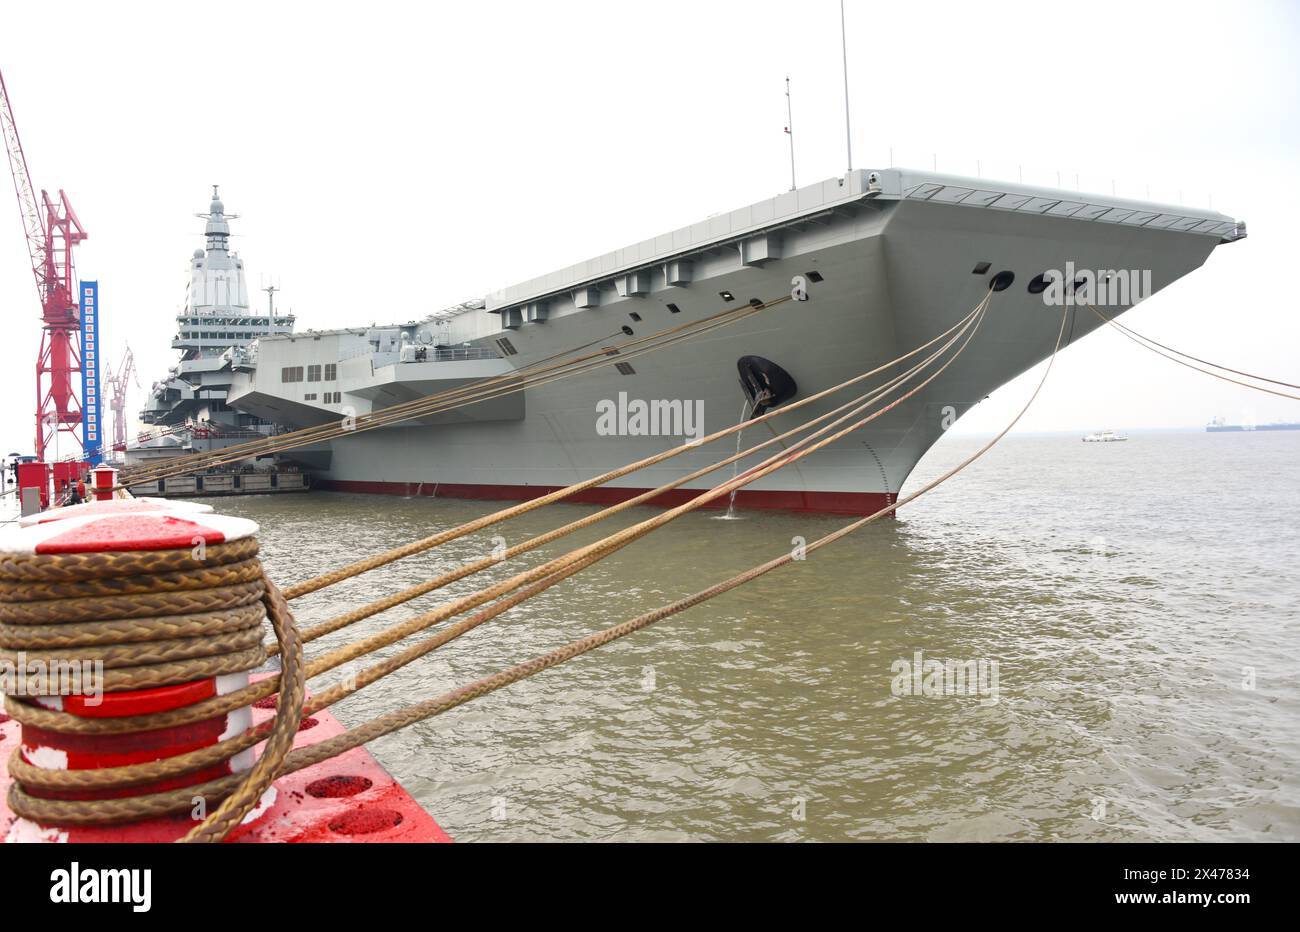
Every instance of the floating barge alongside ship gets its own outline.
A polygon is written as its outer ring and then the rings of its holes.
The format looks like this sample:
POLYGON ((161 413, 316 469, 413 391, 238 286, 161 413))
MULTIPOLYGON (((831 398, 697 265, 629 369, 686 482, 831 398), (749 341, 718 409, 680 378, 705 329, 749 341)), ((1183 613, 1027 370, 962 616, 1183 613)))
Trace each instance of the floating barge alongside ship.
POLYGON ((202 498, 235 495, 270 494, 309 491, 310 485, 308 477, 296 468, 271 467, 263 470, 248 471, 203 472, 170 476, 132 485, 132 494, 162 498, 202 498))

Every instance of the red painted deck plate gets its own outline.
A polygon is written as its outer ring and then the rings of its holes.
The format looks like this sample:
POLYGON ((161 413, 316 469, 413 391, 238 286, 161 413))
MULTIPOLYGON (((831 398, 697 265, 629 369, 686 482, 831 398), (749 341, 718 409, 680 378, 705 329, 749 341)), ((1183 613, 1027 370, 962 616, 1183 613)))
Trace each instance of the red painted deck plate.
MULTIPOLYGON (((433 818, 394 780, 365 748, 360 748, 275 781, 275 799, 266 811, 231 833, 227 841, 234 843, 281 842, 400 842, 411 843, 452 841, 433 818)), ((73 828, 64 833, 52 833, 44 840, 90 843, 170 842, 180 837, 196 824, 186 815, 125 826, 73 828)), ((10 781, 6 760, 19 742, 20 724, 9 719, 0 724, 0 834, 8 838, 17 820, 6 803, 10 781)), ((343 727, 330 713, 322 711, 311 715, 314 725, 300 729, 294 747, 312 744, 345 731, 343 727)), ((255 723, 274 716, 273 710, 253 708, 255 723)))

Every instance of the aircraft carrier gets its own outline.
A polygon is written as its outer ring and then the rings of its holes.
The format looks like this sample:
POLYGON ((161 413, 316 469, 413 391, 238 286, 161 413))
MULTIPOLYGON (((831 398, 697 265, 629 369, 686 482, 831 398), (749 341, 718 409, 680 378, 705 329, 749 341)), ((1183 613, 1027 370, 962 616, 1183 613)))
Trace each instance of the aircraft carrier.
MULTIPOLYGON (((253 419, 293 427, 319 426, 504 374, 583 347, 596 348, 789 293, 794 276, 806 279, 811 300, 773 306, 730 326, 623 363, 479 403, 293 451, 318 489, 490 499, 527 499, 692 440, 680 418, 663 430, 613 429, 602 415, 638 402, 700 414, 695 436, 729 426, 753 411, 745 387, 746 365, 787 377, 793 399, 815 393, 893 359, 949 329, 995 288, 986 318, 965 352, 923 391, 861 429, 794 466, 769 475, 740 492, 735 506, 863 515, 891 504, 913 467, 950 425, 1000 386, 1052 353, 1062 313, 1043 298, 1063 269, 1096 270, 1098 283, 1130 272, 1145 286, 1105 312, 1112 317, 1199 267, 1218 245, 1245 237, 1245 224, 1213 211, 904 169, 857 170, 724 213, 411 322, 316 332, 258 334, 243 351, 222 356, 221 378, 230 380, 224 403, 253 419)), ((574 499, 601 502, 625 499, 705 465, 728 453, 701 447, 574 499)), ((1085 337, 1102 322, 1086 307, 1073 307, 1065 343, 1085 337)), ((833 398, 770 423, 778 433, 843 401, 833 398)), ((663 497, 671 505, 725 477, 709 476, 663 497)), ((764 427, 744 431, 741 444, 765 440, 764 427)))

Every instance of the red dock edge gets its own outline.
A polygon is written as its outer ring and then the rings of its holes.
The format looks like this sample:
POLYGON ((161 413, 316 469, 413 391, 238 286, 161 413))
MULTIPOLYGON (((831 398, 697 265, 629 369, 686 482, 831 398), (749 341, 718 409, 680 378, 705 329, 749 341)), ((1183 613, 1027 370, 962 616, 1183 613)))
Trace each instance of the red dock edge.
MULTIPOLYGON (((451 838, 364 747, 277 779, 259 808, 225 839, 230 843, 369 843, 418 843, 451 842, 451 838)), ((6 804, 10 779, 7 769, 8 758, 20 743, 20 725, 0 711, 0 832, 6 841, 94 843, 138 843, 171 842, 181 837, 197 824, 188 814, 127 825, 96 827, 82 826, 61 830, 44 830, 16 817, 6 804)), ((294 747, 307 746, 342 733, 345 728, 329 713, 322 710, 303 720, 294 747)), ((255 725, 274 716, 272 703, 261 702, 269 708, 252 708, 255 725)))

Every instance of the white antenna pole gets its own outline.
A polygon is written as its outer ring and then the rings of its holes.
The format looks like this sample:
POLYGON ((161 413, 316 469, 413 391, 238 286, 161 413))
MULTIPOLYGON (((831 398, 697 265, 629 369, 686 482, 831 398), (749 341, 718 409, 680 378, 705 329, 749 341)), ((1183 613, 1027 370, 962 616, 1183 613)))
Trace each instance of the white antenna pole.
POLYGON ((790 90, 790 80, 787 76, 786 81, 787 111, 788 115, 786 133, 789 137, 791 169, 791 191, 796 190, 795 155, 793 136, 792 105, 790 90))
POLYGON ((847 73, 847 49, 844 7, 844 0, 840 0, 841 14, 841 27, 843 68, 845 93, 846 141, 848 161, 848 171, 852 172, 851 127, 850 123, 849 88, 847 73))

